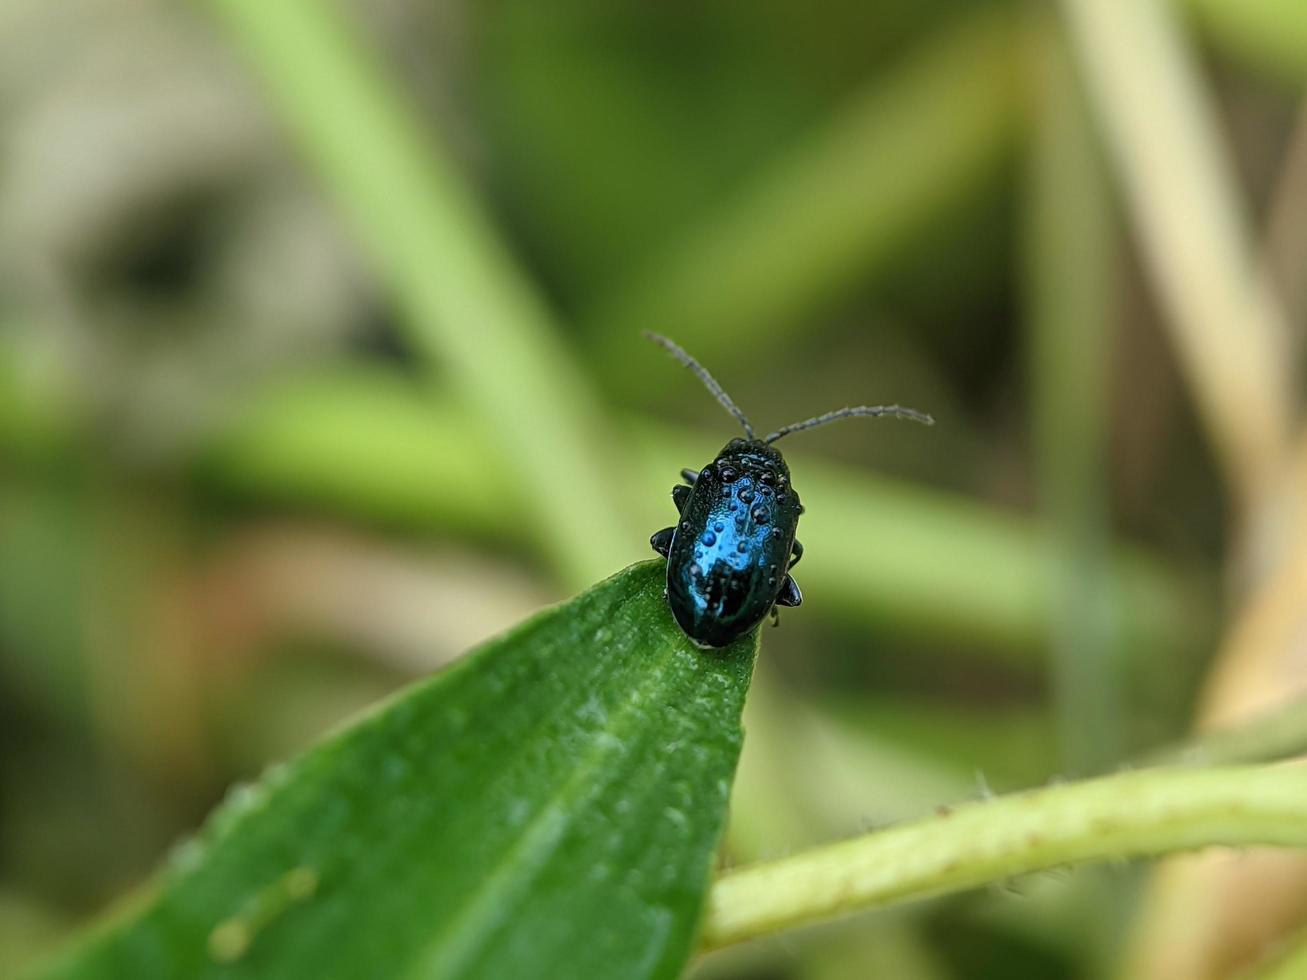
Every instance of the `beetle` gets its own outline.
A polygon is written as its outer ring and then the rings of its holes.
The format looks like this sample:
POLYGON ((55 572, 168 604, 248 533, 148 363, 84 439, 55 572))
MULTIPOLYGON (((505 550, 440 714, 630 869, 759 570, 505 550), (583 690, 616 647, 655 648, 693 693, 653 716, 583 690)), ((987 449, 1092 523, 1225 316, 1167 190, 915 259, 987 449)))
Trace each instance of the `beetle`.
POLYGON ((756 628, 769 613, 776 622, 778 606, 798 607, 803 599, 791 572, 804 553, 795 535, 803 506, 792 485, 788 466, 774 443, 786 435, 850 417, 893 416, 933 425, 930 415, 897 405, 847 407, 782 427, 759 440, 747 418, 707 370, 677 344, 666 337, 646 331, 645 337, 661 346, 695 374, 717 401, 742 425, 746 438, 732 438, 708 465, 699 470, 682 469, 684 482, 672 488, 672 497, 680 517, 678 524, 656 531, 649 540, 653 550, 667 560, 666 597, 676 623, 696 645, 705 648, 721 648, 756 628))

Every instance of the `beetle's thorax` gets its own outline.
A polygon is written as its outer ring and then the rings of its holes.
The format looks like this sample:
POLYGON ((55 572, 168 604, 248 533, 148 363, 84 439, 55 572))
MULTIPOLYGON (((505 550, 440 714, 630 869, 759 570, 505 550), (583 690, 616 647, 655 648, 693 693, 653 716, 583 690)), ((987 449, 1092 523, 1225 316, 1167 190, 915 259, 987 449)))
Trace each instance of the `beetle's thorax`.
POLYGON ((759 440, 736 438, 729 441, 718 454, 713 464, 720 474, 724 469, 728 474, 732 471, 740 475, 761 479, 765 473, 770 478, 763 482, 787 484, 790 476, 788 467, 780 451, 759 440))

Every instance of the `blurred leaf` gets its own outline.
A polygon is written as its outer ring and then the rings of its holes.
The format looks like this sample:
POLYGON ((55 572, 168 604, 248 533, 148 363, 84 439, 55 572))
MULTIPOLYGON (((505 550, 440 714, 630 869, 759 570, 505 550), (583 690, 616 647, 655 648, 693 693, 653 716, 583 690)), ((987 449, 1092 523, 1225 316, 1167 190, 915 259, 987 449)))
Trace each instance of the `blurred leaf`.
POLYGON ((885 915, 870 928, 868 923, 846 922, 841 930, 828 929, 805 957, 799 975, 802 980, 865 980, 870 977, 883 977, 898 980, 947 980, 958 975, 948 970, 943 952, 906 916, 897 919, 885 915))
POLYGON ((832 720, 800 696, 779 687, 764 663, 755 678, 744 720, 750 736, 743 750, 735 784, 728 841, 732 860, 749 863, 930 812, 938 805, 976 795, 975 769, 952 764, 899 737, 900 732, 881 733, 872 722, 859 730, 842 718, 832 720))
POLYGON ((49 968, 48 977, 170 976, 387 977, 677 977, 690 952, 741 742, 739 719, 756 649, 756 634, 712 654, 695 648, 672 623, 662 597, 664 565, 651 562, 629 568, 570 602, 544 613, 445 672, 412 687, 306 755, 233 792, 196 841, 182 845, 145 906, 85 939, 49 968))
POLYGON ((0 485, 0 627, 0 668, 8 691, 38 704, 52 716, 74 728, 85 723, 88 697, 84 646, 88 627, 86 605, 88 582, 87 564, 91 527, 85 496, 74 488, 0 485))
POLYGON ((743 346, 758 353, 784 328, 842 289, 862 281, 992 172, 1010 143, 1020 115, 1014 77, 1015 33, 1010 12, 988 10, 970 17, 869 87, 823 126, 724 197, 719 209, 631 280, 620 284, 589 316, 611 353, 605 362, 621 373, 622 390, 659 383, 657 377, 623 356, 623 345, 641 329, 670 330, 707 364, 736 355, 743 346))
POLYGON ((846 696, 816 700, 788 691, 778 691, 763 663, 755 676, 744 720, 750 736, 743 750, 735 785, 728 843, 734 860, 753 861, 926 814, 941 805, 1038 784, 1057 770, 1054 725, 1046 711, 1017 707, 957 705, 896 694, 846 696))
POLYGON ((505 466, 489 451, 476 423, 446 399, 438 401, 419 385, 392 372, 354 368, 290 379, 249 399, 199 460, 203 475, 224 489, 282 504, 306 505, 412 528, 469 530, 490 538, 523 534, 522 500, 505 466), (433 415, 444 419, 446 424, 433 424, 433 415))
POLYGON ((25 325, 0 319, 0 442, 8 458, 39 459, 68 439, 71 409, 66 392, 60 389, 57 363, 45 351, 23 342, 25 325))
POLYGON ((747 5, 595 4, 587 0, 558 0, 549 4, 474 5, 466 10, 476 40, 474 64, 478 123, 488 131, 495 182, 509 200, 514 223, 529 242, 533 258, 565 294, 587 296, 651 254, 673 248, 687 223, 714 209, 722 193, 817 121, 955 11, 953 0, 881 0, 874 4, 842 1, 822 5, 819 15, 785 0, 765 0, 747 5))
MULTIPOLYGON (((849 696, 822 699, 816 706, 831 727, 850 740, 875 740, 909 746, 924 760, 961 778, 968 794, 981 794, 985 785, 998 793, 1036 784, 1058 770, 1054 723, 1046 707, 1002 704, 964 705, 903 695, 873 694, 855 698, 849 696)), ((949 801, 944 797, 937 797, 931 804, 949 801)))
POLYGON ((52 942, 66 931, 67 924, 61 915, 30 896, 0 888, 0 975, 12 976, 22 964, 29 961, 33 955, 49 949, 52 942))
POLYGON ((522 273, 454 163, 421 124, 358 29, 343 20, 331 5, 310 0, 212 0, 210 6, 228 22, 233 36, 261 72, 286 121, 330 191, 335 195, 393 294, 414 347, 448 372, 459 393, 484 421, 505 470, 532 491, 523 498, 522 528, 545 545, 545 553, 573 583, 588 582, 630 559, 621 516, 623 499, 602 460, 602 415, 561 341, 543 297, 522 273))
POLYGON ((1189 0, 1189 4, 1212 40, 1243 58, 1249 63, 1269 70, 1294 83, 1300 83, 1307 78, 1307 20, 1301 0, 1189 0))

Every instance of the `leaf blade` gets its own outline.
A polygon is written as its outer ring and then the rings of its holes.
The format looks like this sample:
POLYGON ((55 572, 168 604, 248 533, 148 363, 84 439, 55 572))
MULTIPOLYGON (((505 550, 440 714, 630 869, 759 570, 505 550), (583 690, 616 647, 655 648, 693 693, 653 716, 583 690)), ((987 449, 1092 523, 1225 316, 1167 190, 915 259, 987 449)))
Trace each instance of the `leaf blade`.
POLYGON ((567 603, 545 612, 441 674, 410 688, 315 749, 233 797, 216 812, 197 841, 183 848, 145 911, 72 949, 48 976, 460 976, 676 976, 690 953, 741 739, 739 718, 757 646, 753 636, 720 653, 697 650, 673 626, 662 598, 662 564, 651 561, 632 567, 567 603))

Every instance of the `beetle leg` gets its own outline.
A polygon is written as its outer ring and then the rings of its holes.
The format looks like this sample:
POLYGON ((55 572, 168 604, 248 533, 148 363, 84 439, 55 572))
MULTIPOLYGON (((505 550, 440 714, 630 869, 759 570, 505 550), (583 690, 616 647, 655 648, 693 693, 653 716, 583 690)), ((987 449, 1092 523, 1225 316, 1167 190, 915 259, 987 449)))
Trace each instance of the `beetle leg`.
POLYGON ((801 592, 792 576, 786 575, 779 594, 776 600, 777 605, 792 607, 798 607, 802 601, 801 592))
POLYGON ((674 527, 668 527, 655 532, 650 539, 650 543, 654 551, 666 559, 669 554, 674 531, 674 527))
POLYGON ((792 552, 792 556, 788 566, 789 569, 793 569, 802 557, 804 552, 802 544, 796 539, 793 543, 792 552))
POLYGON ((686 468, 681 470, 682 477, 690 486, 694 486, 698 478, 698 471, 686 468))
POLYGON ((683 512, 686 504, 692 492, 691 486, 678 485, 672 488, 672 497, 679 513, 683 512))
POLYGON ((770 610, 771 624, 773 628, 778 627, 779 623, 779 614, 777 606, 774 603, 770 610))

